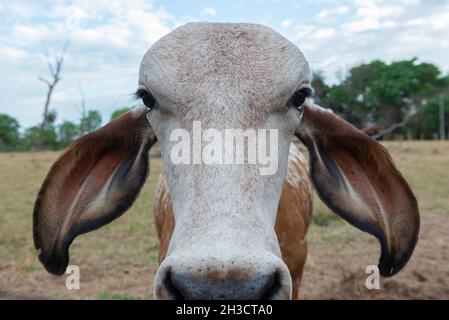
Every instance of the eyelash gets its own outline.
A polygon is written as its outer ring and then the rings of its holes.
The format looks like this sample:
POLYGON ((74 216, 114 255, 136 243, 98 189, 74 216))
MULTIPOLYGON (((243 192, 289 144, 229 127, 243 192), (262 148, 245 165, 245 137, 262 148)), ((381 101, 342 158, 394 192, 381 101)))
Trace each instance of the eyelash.
POLYGON ((156 102, 152 94, 144 89, 140 88, 134 94, 134 98, 137 100, 142 100, 142 102, 149 110, 150 112, 154 107, 156 102))
MULTIPOLYGON (((301 112, 302 107, 306 99, 312 95, 312 90, 308 88, 302 88, 295 93, 290 100, 290 104, 301 112)), ((140 88, 133 95, 135 100, 142 100, 143 104, 151 111, 154 107, 156 101, 155 100, 151 93, 150 93, 144 89, 140 88)))
POLYGON ((133 95, 133 99, 136 100, 143 99, 141 98, 147 94, 147 91, 144 89, 138 89, 131 95, 133 95))
POLYGON ((290 100, 290 104, 294 107, 299 111, 301 111, 303 110, 303 106, 305 102, 305 100, 311 96, 313 92, 312 91, 310 88, 302 88, 297 91, 294 94, 290 100))

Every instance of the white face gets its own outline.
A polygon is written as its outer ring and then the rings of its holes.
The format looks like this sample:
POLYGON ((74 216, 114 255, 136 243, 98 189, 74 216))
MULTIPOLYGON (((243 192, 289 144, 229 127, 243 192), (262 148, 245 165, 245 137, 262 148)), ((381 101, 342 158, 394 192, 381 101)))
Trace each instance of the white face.
MULTIPOLYGON (((205 288, 194 281, 202 276, 204 282, 213 282, 213 274, 227 275, 240 283, 239 291, 244 299, 267 293, 272 298, 289 298, 291 293, 291 282, 287 267, 282 261, 274 226, 282 185, 286 175, 289 146, 301 118, 301 112, 290 103, 292 95, 302 88, 310 88, 310 72, 307 62, 299 49, 273 30, 263 26, 248 24, 219 24, 193 23, 177 29, 154 44, 145 55, 140 66, 139 88, 151 93, 157 102, 147 116, 160 144, 168 186, 172 197, 175 220, 175 227, 166 258, 159 268, 155 283, 155 294, 157 298, 171 298, 177 296, 166 284, 167 277, 194 292, 205 288), (170 136, 175 130, 185 129, 193 140, 193 121, 200 121, 202 131, 213 128, 224 137, 225 129, 275 129, 277 134, 276 170, 268 175, 261 175, 262 164, 208 164, 174 164, 170 152, 179 141, 171 141, 170 136), (271 288, 273 280, 277 282, 276 289, 266 293, 267 286, 271 288)), ((222 297, 236 288, 223 283, 218 292, 209 286, 207 291, 210 298, 222 297)), ((247 151, 243 157, 248 160, 247 151)))

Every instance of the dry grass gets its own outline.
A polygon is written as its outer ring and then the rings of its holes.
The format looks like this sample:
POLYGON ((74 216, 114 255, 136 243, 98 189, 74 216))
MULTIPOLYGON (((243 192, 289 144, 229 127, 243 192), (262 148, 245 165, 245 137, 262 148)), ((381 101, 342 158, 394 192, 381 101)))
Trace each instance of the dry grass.
MULTIPOLYGON (((419 206, 421 212, 428 212, 449 214, 449 143, 436 141, 390 141, 384 143, 392 156, 396 165, 405 177, 416 195, 418 199, 419 206)), ((329 211, 316 196, 314 215, 314 219, 318 224, 325 223, 326 217, 332 220, 337 220, 334 215, 328 215, 329 211)))
MULTIPOLYGON (((48 275, 37 260, 32 240, 32 209, 38 189, 51 164, 59 154, 55 152, 0 154, 0 298, 41 298, 146 299, 151 298, 153 276, 157 266, 158 242, 154 227, 152 209, 154 184, 162 167, 160 159, 156 158, 151 159, 151 173, 141 194, 132 208, 115 222, 97 231, 79 237, 71 247, 71 263, 81 267, 81 289, 70 291, 65 288, 65 277, 56 277, 48 275)), ((385 282, 387 288, 380 293, 368 294, 353 283, 364 284, 364 265, 376 263, 378 251, 375 241, 343 222, 333 214, 317 199, 315 203, 314 223, 308 235, 309 257, 304 277, 303 298, 418 298, 425 297, 436 298, 449 297, 448 284, 445 279, 449 278, 447 226, 449 222, 449 142, 387 142, 387 146, 396 162, 417 195, 422 215, 423 227, 417 252, 404 274, 385 282), (373 253, 364 255, 367 250, 373 253)))
POLYGON ((148 276, 157 268, 158 241, 154 227, 152 209, 154 186, 162 165, 160 158, 151 159, 151 172, 141 194, 129 211, 113 223, 92 233, 81 236, 71 246, 71 263, 80 266, 82 279, 82 289, 71 291, 65 290, 65 278, 50 276, 45 272, 37 259, 32 239, 32 214, 35 197, 48 170, 59 154, 55 152, 42 152, 38 153, 14 153, 0 154, 0 279, 0 295, 15 295, 21 297, 91 298, 119 298, 130 297, 151 298, 152 279, 148 276), (135 291, 139 286, 141 290, 135 291))

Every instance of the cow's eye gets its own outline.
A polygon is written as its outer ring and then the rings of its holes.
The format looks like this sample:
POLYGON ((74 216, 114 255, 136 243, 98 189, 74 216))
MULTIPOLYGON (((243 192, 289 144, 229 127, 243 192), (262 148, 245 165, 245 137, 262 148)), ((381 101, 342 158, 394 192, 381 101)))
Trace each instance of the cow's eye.
POLYGON ((144 89, 138 89, 135 94, 135 96, 137 99, 141 99, 144 105, 151 111, 154 107, 156 102, 152 94, 144 89))
POLYGON ((307 98, 312 94, 312 90, 309 88, 302 88, 295 92, 290 101, 290 104, 294 107, 299 111, 302 111, 303 109, 303 105, 306 99, 307 98))

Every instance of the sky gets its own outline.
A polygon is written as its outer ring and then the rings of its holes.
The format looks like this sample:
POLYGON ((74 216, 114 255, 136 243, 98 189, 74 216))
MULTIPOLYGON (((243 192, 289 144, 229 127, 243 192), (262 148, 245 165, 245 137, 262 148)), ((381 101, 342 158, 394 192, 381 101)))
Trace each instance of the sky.
POLYGON ((138 69, 142 56, 153 43, 176 27, 192 21, 233 22, 247 22, 263 24, 273 28, 299 47, 308 59, 312 70, 321 71, 329 83, 338 83, 349 69, 358 64, 376 59, 391 61, 417 57, 421 61, 434 63, 446 74, 449 70, 449 0, 280 0, 240 0, 236 1, 174 0, 133 0, 23 1, 0 1, 0 113, 5 113, 17 118, 23 129, 38 124, 41 120, 47 87, 38 77, 49 77, 46 51, 52 56, 59 52, 65 42, 69 41, 62 72, 62 79, 56 86, 51 106, 57 113, 57 123, 67 120, 78 122, 80 117, 81 90, 84 94, 87 108, 100 111, 104 122, 108 121, 113 110, 135 104, 131 97, 137 86, 138 69))

